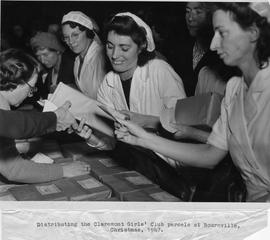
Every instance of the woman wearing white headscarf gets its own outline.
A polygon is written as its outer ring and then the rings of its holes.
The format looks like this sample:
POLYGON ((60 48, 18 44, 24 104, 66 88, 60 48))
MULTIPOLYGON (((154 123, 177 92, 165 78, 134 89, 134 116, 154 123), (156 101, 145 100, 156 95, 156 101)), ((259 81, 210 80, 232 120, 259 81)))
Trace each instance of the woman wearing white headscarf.
POLYGON ((269 123, 270 109, 270 5, 265 2, 254 2, 252 3, 217 3, 216 8, 213 14, 213 25, 215 30, 215 34, 211 43, 211 50, 216 51, 225 64, 229 66, 237 66, 242 72, 242 77, 232 77, 227 84, 226 91, 221 107, 221 115, 214 125, 213 130, 208 139, 207 144, 190 144, 170 141, 146 132, 141 128, 127 121, 120 121, 125 127, 120 128, 115 132, 120 140, 135 145, 145 147, 158 152, 190 166, 194 166, 208 168, 212 168, 218 164, 229 151, 234 163, 240 171, 245 183, 247 190, 247 201, 270 201, 270 153, 269 149, 270 141, 270 127, 269 123))
POLYGON ((74 70, 75 80, 78 87, 85 95, 95 100, 97 96, 97 91, 105 75, 104 58, 103 46, 102 45, 99 38, 96 33, 99 29, 94 21, 83 13, 78 11, 72 11, 62 17, 62 28, 63 40, 74 53, 79 55, 75 58, 74 70))
MULTIPOLYGON (((130 119, 145 128, 156 128, 159 123, 160 112, 166 107, 170 108, 175 106, 177 99, 185 98, 186 96, 183 86, 182 80, 168 63, 160 59, 155 58, 155 46, 151 30, 148 25, 135 15, 131 13, 127 12, 117 14, 110 20, 105 29, 106 43, 106 53, 111 65, 112 69, 105 77, 98 91, 98 101, 109 107, 122 112, 130 119)), ((162 156, 158 157, 154 152, 148 154, 143 151, 135 149, 125 144, 118 142, 113 152, 116 159, 122 161, 124 165, 131 169, 134 169, 144 174, 152 180, 162 185, 172 186, 175 162, 162 156), (157 172, 166 172, 167 168, 169 173, 162 180, 157 172)), ((87 128, 80 133, 89 139, 87 139, 88 144, 101 149, 108 149, 108 145, 104 139, 98 142, 95 138, 96 132, 86 134, 87 128)))

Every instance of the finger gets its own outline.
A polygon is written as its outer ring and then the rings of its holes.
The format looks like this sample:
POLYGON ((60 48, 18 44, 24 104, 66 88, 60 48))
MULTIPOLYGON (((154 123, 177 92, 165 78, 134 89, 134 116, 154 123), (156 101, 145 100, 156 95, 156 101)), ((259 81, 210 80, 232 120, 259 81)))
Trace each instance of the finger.
POLYGON ((120 110, 122 111, 115 111, 114 116, 117 120, 117 118, 124 120, 130 120, 130 115, 129 117, 128 111, 124 110, 120 110))
POLYGON ((75 120, 72 125, 72 127, 75 131, 78 127, 78 124, 76 120, 75 120))
POLYGON ((85 137, 86 139, 90 138, 90 137, 92 134, 92 129, 85 125, 83 129, 85 133, 85 137))
POLYGON ((66 101, 62 106, 63 109, 67 111, 71 106, 71 102, 70 101, 66 101))
POLYGON ((70 134, 74 132, 74 131, 72 127, 69 127, 67 131, 69 135, 70 134))
POLYGON ((87 121, 83 118, 82 118, 77 129, 78 132, 81 132, 83 128, 84 124, 85 126, 85 121, 87 121))

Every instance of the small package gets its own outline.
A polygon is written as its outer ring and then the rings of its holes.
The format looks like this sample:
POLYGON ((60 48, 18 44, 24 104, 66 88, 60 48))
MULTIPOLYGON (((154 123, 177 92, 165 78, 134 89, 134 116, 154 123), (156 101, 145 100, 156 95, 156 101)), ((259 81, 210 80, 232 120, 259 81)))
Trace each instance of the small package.
POLYGON ((114 174, 128 171, 128 170, 118 165, 113 159, 109 157, 104 154, 96 154, 94 155, 80 158, 79 161, 83 161, 89 163, 91 167, 91 173, 93 176, 101 181, 102 181, 103 177, 107 175, 112 175, 114 174))
POLYGON ((110 198, 112 193, 111 189, 100 182, 96 179, 89 175, 84 175, 75 177, 68 179, 70 183, 70 186, 72 183, 73 187, 70 187, 66 186, 65 188, 61 187, 69 198, 71 200, 80 201, 85 200, 83 201, 88 201, 105 200, 110 198))
POLYGON ((16 200, 21 201, 63 201, 68 200, 64 193, 55 183, 55 181, 51 181, 53 182, 49 182, 40 184, 30 184, 14 187, 9 190, 16 200))
POLYGON ((112 188, 115 195, 115 196, 121 200, 123 200, 123 198, 126 193, 136 191, 134 190, 144 189, 157 186, 151 181, 139 173, 135 171, 129 171, 125 172, 119 173, 116 174, 103 176, 102 180, 104 183, 112 188))
POLYGON ((152 188, 141 189, 123 194, 123 201, 149 201, 168 202, 181 202, 182 200, 172 195, 158 187, 150 187, 152 188))
POLYGON ((213 125, 216 121, 220 115, 220 111, 221 103, 223 96, 217 93, 207 93, 178 100, 176 104, 175 111, 175 120, 176 124, 188 125, 208 130, 212 128, 213 125))

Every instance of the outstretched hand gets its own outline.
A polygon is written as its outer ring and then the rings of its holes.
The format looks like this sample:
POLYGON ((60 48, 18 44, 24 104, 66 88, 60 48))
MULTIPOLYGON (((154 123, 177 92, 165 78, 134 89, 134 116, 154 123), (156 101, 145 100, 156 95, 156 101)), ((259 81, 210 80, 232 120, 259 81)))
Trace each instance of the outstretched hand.
POLYGON ((131 122, 133 121, 128 121, 120 119, 118 119, 119 124, 115 124, 115 133, 118 140, 121 141, 134 145, 140 145, 140 140, 146 139, 149 137, 149 133, 146 131, 141 127, 135 123, 131 122))
POLYGON ((57 109, 56 109, 55 113, 57 118, 56 130, 59 131, 63 131, 71 127, 72 126, 75 130, 78 126, 78 125, 74 116, 68 111, 71 106, 71 103, 68 101, 66 101, 62 106, 57 109))

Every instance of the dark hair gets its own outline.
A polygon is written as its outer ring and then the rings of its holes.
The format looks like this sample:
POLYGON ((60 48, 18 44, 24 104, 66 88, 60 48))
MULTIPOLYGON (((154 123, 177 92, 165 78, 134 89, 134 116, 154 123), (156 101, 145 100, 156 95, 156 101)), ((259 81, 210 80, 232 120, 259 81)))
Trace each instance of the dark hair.
POLYGON ((146 64, 151 59, 155 58, 155 52, 150 52, 146 51, 147 47, 146 30, 142 27, 138 26, 138 25, 131 17, 127 16, 116 16, 111 19, 105 24, 104 33, 104 38, 105 42, 106 42, 108 34, 110 31, 115 31, 117 34, 126 36, 130 36, 133 41, 137 44, 140 49, 141 47, 141 51, 138 57, 138 66, 142 66, 146 64))
POLYGON ((24 84, 30 80, 32 75, 35 70, 35 69, 39 69, 40 64, 38 62, 35 58, 25 52, 25 51, 18 49, 17 49, 12 48, 7 50, 0 53, 0 90, 8 91, 9 90, 14 89, 19 85, 20 85, 24 84))
POLYGON ((83 32, 84 31, 86 31, 86 36, 91 39, 94 39, 95 35, 94 31, 78 23, 71 21, 65 21, 67 22, 63 22, 62 25, 62 26, 64 25, 68 25, 73 29, 77 27, 79 28, 79 30, 83 32))
POLYGON ((243 30, 246 30, 254 24, 257 26, 260 31, 259 37, 257 40, 256 52, 259 63, 259 67, 262 68, 268 65, 268 59, 270 56, 270 24, 268 23, 266 18, 261 16, 254 11, 249 7, 250 3, 233 3, 224 2, 220 3, 215 3, 215 11, 220 9, 226 12, 230 12, 233 20, 238 23, 243 30))
MULTIPOLYGON (((201 7, 204 11, 206 16, 204 22, 199 26, 196 39, 197 38, 200 42, 201 45, 202 43, 203 48, 207 50, 209 49, 214 33, 212 23, 213 4, 214 3, 208 2, 199 2, 201 7)), ((189 3, 186 3, 186 7, 187 5, 189 3)))

